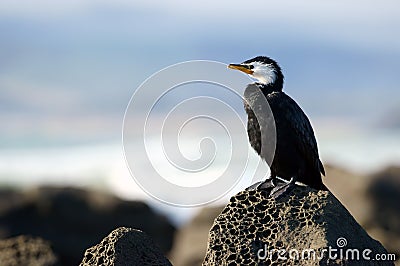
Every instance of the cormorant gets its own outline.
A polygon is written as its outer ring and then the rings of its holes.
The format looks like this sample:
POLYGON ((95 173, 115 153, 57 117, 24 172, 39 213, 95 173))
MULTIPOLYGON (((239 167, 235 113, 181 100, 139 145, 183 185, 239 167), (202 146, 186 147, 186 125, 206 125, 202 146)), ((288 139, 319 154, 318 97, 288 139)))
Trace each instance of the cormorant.
POLYGON ((272 141, 267 137, 276 136, 275 149, 275 153, 270 166, 271 176, 258 187, 267 188, 271 188, 270 195, 276 198, 289 191, 289 188, 293 188, 296 181, 303 183, 313 188, 318 189, 327 190, 322 181, 321 174, 325 175, 324 168, 319 158, 317 143, 314 134, 313 129, 306 115, 295 101, 282 91, 284 79, 281 69, 277 62, 268 57, 263 56, 259 56, 248 60, 240 64, 230 64, 228 68, 240 70, 258 81, 247 86, 244 95, 244 104, 248 119, 247 130, 250 143, 257 153, 267 162, 271 155, 262 147, 264 142, 268 146, 272 141), (276 135, 271 134, 272 127, 269 124, 273 118, 275 125, 276 135), (266 100, 268 102, 270 109, 261 103, 266 100), (276 179, 277 176, 287 181, 283 183, 276 179))

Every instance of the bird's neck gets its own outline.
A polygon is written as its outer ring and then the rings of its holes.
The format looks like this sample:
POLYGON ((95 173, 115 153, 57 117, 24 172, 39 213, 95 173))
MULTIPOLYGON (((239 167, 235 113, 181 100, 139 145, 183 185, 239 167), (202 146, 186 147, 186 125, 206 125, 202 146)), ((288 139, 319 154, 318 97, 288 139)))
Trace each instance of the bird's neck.
POLYGON ((282 92, 282 84, 277 84, 276 82, 274 83, 264 84, 260 83, 256 83, 257 85, 265 95, 275 92, 282 92))

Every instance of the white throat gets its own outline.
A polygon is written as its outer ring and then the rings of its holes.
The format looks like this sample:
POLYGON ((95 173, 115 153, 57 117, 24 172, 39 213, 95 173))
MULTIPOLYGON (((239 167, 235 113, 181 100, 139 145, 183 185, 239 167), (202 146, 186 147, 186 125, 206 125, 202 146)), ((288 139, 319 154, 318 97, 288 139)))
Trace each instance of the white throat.
POLYGON ((270 84, 274 83, 276 79, 276 74, 274 66, 270 64, 265 64, 258 62, 251 63, 252 66, 253 64, 253 73, 249 75, 256 79, 259 83, 267 85, 270 84))

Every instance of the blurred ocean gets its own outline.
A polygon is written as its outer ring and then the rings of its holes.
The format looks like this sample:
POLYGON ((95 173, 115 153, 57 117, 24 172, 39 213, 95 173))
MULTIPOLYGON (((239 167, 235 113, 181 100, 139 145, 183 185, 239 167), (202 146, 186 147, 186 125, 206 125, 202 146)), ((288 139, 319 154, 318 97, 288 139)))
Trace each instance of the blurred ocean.
MULTIPOLYGON (((115 191, 119 191, 118 180, 126 180, 130 175, 124 158, 122 141, 116 141, 91 145, 65 145, 35 148, 13 148, 0 149, 0 181, 2 185, 19 186, 26 186, 42 184, 69 185, 103 187, 115 191)), ((320 130, 316 129, 321 157, 324 163, 336 165, 356 172, 367 173, 378 170, 388 165, 395 164, 400 164, 400 132, 393 130, 376 132, 372 131, 354 132, 350 130, 340 132, 336 127, 334 130, 320 130)), ((122 193, 128 198, 142 197, 140 191, 132 191, 135 193, 122 193)), ((144 159, 144 155, 137 154, 138 159, 144 159)), ((188 138, 187 145, 193 145, 188 138)), ((232 158, 232 160, 239 160, 242 158, 232 158)))

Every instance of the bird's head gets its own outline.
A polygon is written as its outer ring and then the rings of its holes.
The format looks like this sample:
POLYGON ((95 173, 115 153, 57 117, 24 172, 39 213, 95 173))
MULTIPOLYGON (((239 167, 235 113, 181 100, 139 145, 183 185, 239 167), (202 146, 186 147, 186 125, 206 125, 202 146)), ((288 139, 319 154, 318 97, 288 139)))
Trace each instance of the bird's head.
POLYGON ((247 74, 251 77, 257 80, 257 82, 265 87, 269 87, 274 91, 282 91, 284 77, 281 71, 281 69, 277 62, 270 58, 265 56, 260 56, 247 60, 242 63, 238 64, 229 64, 227 68, 235 69, 243 72, 247 74))

